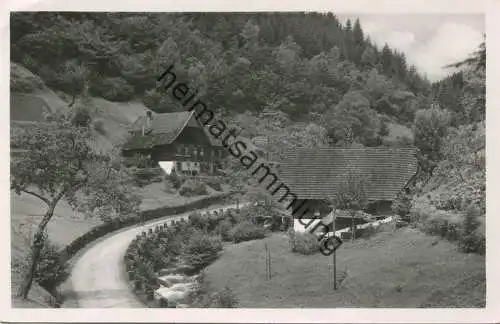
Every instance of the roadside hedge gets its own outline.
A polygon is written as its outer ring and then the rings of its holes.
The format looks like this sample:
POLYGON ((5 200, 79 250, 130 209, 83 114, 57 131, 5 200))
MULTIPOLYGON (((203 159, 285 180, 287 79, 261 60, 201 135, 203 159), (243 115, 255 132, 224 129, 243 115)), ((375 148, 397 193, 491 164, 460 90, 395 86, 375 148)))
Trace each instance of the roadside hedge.
POLYGON ((199 209, 207 207, 215 203, 221 203, 227 200, 233 193, 225 193, 208 197, 183 205, 177 206, 167 206, 144 211, 136 215, 132 215, 127 217, 118 218, 95 227, 74 240, 62 250, 59 253, 61 262, 65 262, 72 258, 76 253, 89 243, 114 231, 144 222, 163 217, 184 213, 194 209, 199 209))
MULTIPOLYGON (((174 273, 192 276, 216 260, 223 249, 223 241, 237 242, 264 238, 269 231, 262 225, 251 223, 251 214, 262 212, 262 208, 255 206, 250 206, 239 209, 229 209, 209 212, 202 214, 196 211, 191 213, 187 218, 159 224, 137 235, 128 247, 124 257, 124 264, 134 293, 139 300, 149 307, 177 307, 173 302, 162 297, 155 301, 154 291, 159 288, 161 281, 159 277, 167 273, 174 273)), ((232 294, 226 295, 227 291, 216 298, 221 303, 204 303, 205 307, 230 307, 235 301, 232 294), (220 298, 226 300, 221 302, 220 298)), ((202 295, 205 293, 200 291, 197 295, 202 295)))

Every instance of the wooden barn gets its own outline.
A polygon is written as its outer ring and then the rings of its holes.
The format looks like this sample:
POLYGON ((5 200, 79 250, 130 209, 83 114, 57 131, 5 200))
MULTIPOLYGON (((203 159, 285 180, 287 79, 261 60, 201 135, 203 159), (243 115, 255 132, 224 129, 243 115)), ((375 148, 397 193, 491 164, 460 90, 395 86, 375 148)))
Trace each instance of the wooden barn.
POLYGON ((288 186, 293 193, 300 199, 298 203, 305 200, 310 212, 302 218, 309 219, 323 217, 331 211, 326 199, 333 198, 338 191, 340 183, 344 180, 350 169, 356 170, 359 175, 367 179, 366 195, 369 202, 368 207, 363 211, 376 217, 384 217, 393 215, 391 208, 392 203, 400 191, 404 190, 415 177, 418 170, 418 165, 415 148, 395 148, 377 147, 375 148, 354 148, 350 149, 336 148, 297 148, 284 151, 280 162, 279 171, 280 181, 288 186))
POLYGON ((130 129, 130 137, 123 147, 122 154, 126 157, 131 157, 137 154, 146 155, 155 163, 163 161, 175 162, 173 169, 177 174, 198 175, 210 175, 217 174, 224 166, 224 160, 227 155, 227 151, 195 117, 194 111, 190 111, 156 114, 148 111, 147 115, 139 117, 130 129))

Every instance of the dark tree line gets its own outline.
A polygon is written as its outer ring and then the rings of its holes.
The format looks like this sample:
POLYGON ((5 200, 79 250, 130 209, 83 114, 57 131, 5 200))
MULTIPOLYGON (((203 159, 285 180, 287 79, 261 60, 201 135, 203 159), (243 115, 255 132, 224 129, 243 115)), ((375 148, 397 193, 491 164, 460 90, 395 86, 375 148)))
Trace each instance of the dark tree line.
MULTIPOLYGON (((462 87, 460 74, 433 86, 410 65, 403 54, 385 45, 380 48, 367 37, 359 20, 349 20, 343 25, 333 13, 182 13, 168 14, 146 13, 45 13, 13 13, 11 17, 12 29, 11 59, 42 78, 49 87, 62 91, 73 97, 92 95, 114 101, 142 100, 147 107, 158 112, 176 111, 186 109, 156 87, 155 80, 170 64, 175 63, 176 75, 197 90, 211 108, 225 114, 240 114, 246 112, 257 115, 270 110, 283 112, 293 122, 313 122, 326 130, 330 142, 337 145, 356 142, 366 146, 380 145, 382 137, 388 134, 388 122, 411 125, 417 110, 427 108, 438 98, 442 106, 456 112, 464 111, 463 104, 458 97, 462 87)), ((463 122, 471 112, 454 118, 463 122)))

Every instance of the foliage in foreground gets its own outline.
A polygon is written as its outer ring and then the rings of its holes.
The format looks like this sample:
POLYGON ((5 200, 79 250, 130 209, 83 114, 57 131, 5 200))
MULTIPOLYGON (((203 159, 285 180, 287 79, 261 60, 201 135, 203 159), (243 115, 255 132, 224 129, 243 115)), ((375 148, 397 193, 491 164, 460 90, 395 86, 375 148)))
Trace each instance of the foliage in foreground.
POLYGON ((292 228, 288 233, 288 237, 290 246, 292 252, 301 254, 306 255, 314 254, 320 251, 320 244, 318 241, 318 237, 312 233, 306 232, 303 233, 294 231, 292 228))
POLYGON ((460 250, 466 253, 476 253, 484 255, 486 250, 486 240, 485 236, 477 231, 480 224, 478 217, 481 216, 480 210, 474 205, 470 205, 464 208, 465 212, 460 222, 451 221, 446 216, 446 212, 437 210, 430 208, 413 208, 411 214, 411 220, 414 226, 431 235, 435 235, 452 242, 457 242, 460 250))
POLYGON ((234 292, 230 287, 226 286, 222 290, 214 292, 209 292, 209 286, 205 279, 205 273, 203 272, 196 278, 196 289, 192 292, 190 297, 192 300, 191 307, 196 308, 234 308, 238 306, 239 302, 234 292))
MULTIPOLYGON (((158 285, 157 274, 162 269, 170 268, 174 265, 181 266, 176 271, 188 275, 192 275, 215 261, 220 255, 223 241, 236 242, 264 238, 269 231, 261 224, 255 224, 248 218, 248 214, 262 212, 261 208, 252 206, 241 209, 230 209, 212 212, 207 215, 202 215, 198 212, 191 213, 186 221, 174 221, 169 224, 159 225, 154 229, 137 237, 129 247, 125 256, 125 263, 130 279, 134 284, 136 290, 143 290, 150 294, 151 289, 156 289, 158 285)), ((235 303, 235 298, 231 291, 227 289, 204 298, 203 305, 216 305, 220 307, 232 307, 235 303)), ((199 306, 203 307, 216 307, 214 306, 199 306)))
POLYGON ((228 234, 228 238, 234 243, 238 243, 251 240, 265 238, 267 233, 266 229, 253 223, 248 221, 245 221, 238 224, 230 230, 228 234))
POLYGON ((222 250, 222 241, 220 237, 214 236, 210 236, 206 234, 200 233, 194 233, 194 235, 190 237, 189 241, 184 245, 182 253, 182 257, 184 261, 195 269, 200 269, 205 267, 211 263, 216 260, 222 250))
POLYGON ((353 233, 352 239, 356 238, 355 221, 355 217, 356 211, 360 211, 365 209, 368 203, 366 189, 371 179, 361 174, 356 169, 350 169, 345 179, 340 184, 335 196, 330 200, 332 205, 337 209, 348 210, 351 214, 351 233, 353 233))
POLYGON ((200 181, 192 179, 188 179, 182 185, 179 190, 179 194, 182 196, 190 197, 194 196, 207 195, 208 193, 206 186, 202 181, 200 181))
POLYGON ((403 220, 407 220, 411 210, 412 204, 412 196, 408 193, 402 191, 400 192, 399 192, 396 198, 393 202, 391 206, 393 212, 397 215, 403 220))
POLYGON ((205 307, 216 308, 236 308, 238 305, 238 300, 232 289, 228 288, 230 287, 225 287, 224 289, 218 292, 213 293, 210 297, 210 304, 205 306, 205 307))
POLYGON ((67 264, 62 260, 61 260, 59 252, 56 246, 49 241, 47 239, 44 243, 34 277, 34 280, 42 287, 54 294, 56 286, 65 280, 69 274, 67 264))
POLYGON ((91 128, 75 126, 72 122, 74 115, 57 113, 46 116, 46 122, 27 127, 14 129, 11 135, 11 142, 14 146, 25 149, 27 153, 11 158, 11 188, 18 194, 25 193, 36 197, 44 203, 47 208, 35 234, 31 249, 31 261, 18 294, 26 300, 32 284, 46 238, 44 234, 47 226, 53 217, 55 208, 61 200, 65 199, 70 206, 91 216, 96 216, 106 221, 118 216, 128 215, 138 211, 140 197, 134 193, 129 174, 118 157, 111 155, 102 155, 94 151, 92 144, 94 139, 91 128))

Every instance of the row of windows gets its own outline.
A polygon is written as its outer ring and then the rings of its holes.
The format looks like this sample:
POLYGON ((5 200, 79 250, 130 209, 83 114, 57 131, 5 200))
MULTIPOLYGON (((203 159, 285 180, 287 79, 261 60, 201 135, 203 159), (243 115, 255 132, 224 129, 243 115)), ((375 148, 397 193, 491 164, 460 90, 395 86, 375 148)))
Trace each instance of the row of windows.
POLYGON ((184 146, 177 146, 176 149, 177 155, 192 156, 196 156, 200 157, 207 156, 211 153, 211 157, 215 157, 222 158, 224 153, 220 150, 215 150, 207 148, 202 147, 184 146))

